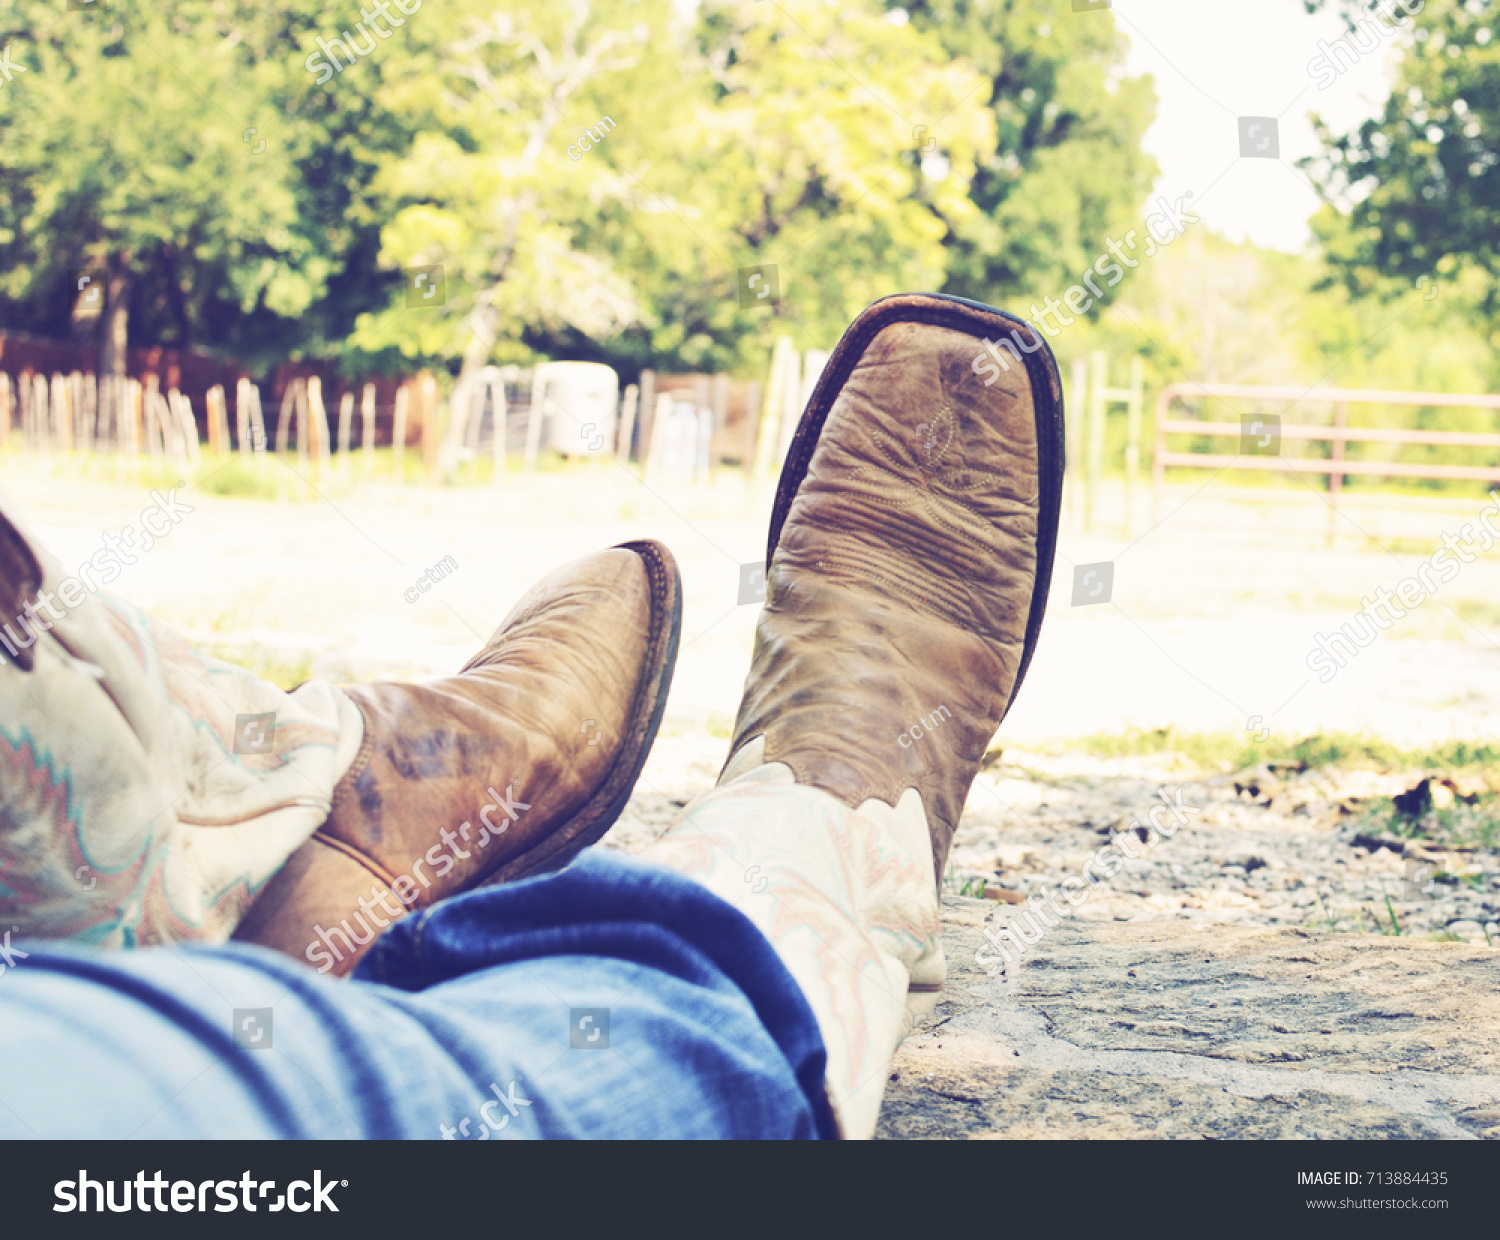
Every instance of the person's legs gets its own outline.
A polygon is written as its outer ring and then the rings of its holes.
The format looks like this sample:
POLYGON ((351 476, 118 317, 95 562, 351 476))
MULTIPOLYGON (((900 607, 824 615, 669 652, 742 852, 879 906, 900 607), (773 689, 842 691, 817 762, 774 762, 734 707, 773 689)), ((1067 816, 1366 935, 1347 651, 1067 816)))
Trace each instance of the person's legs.
POLYGON ((103 954, 67 945, 25 943, 0 987, 0 1137, 361 1137, 483 1139, 492 1137, 808 1137, 833 1134, 821 1094, 824 1060, 818 1026, 799 988, 761 934, 733 908, 672 871, 601 850, 590 850, 560 874, 459 895, 391 927, 348 983, 325 979, 267 950, 236 945, 103 954))
POLYGON ((828 1054, 828 1091, 845 1137, 873 1135, 892 1053, 920 1008, 932 1005, 943 978, 937 894, 952 837, 986 748, 1014 698, 1037 639, 1050 581, 1062 474, 1061 399, 1055 366, 1044 344, 998 383, 978 379, 983 339, 1026 327, 991 309, 949 298, 910 294, 875 303, 849 328, 831 356, 790 446, 773 509, 765 602, 728 760, 719 783, 643 854, 698 881, 747 914, 780 953, 817 1016, 828 1054))
POLYGON ((874 1133, 892 1052, 910 1030, 914 1016, 934 1006, 944 975, 937 893, 932 880, 929 834, 919 795, 911 789, 893 807, 873 798, 853 809, 822 790, 799 785, 785 763, 761 764, 761 745, 745 750, 714 791, 689 807, 680 820, 642 855, 685 874, 739 909, 762 930, 796 978, 824 1030, 828 1057, 827 1087, 845 1137, 866 1137, 874 1133))
MULTIPOLYGON (((457 899, 389 929, 361 973, 409 990, 406 998, 359 981, 343 990, 322 989, 305 974, 287 978, 289 989, 355 1049, 309 1037, 319 1084, 333 1099, 378 1104, 375 1119, 356 1105, 364 1133, 413 1132, 433 1117, 394 1105, 415 1086, 448 1105, 452 1078, 469 1091, 512 1068, 550 1082, 561 1102, 543 1109, 566 1132, 577 1114, 593 1114, 615 1134, 718 1131, 748 1115, 803 1132, 832 1123, 816 1081, 822 1075, 844 1136, 873 1133, 887 1065, 915 1007, 930 1002, 942 979, 935 891, 970 783, 1033 653, 1050 579, 1062 467, 1060 385, 1045 346, 994 390, 975 379, 976 341, 1017 321, 955 299, 910 295, 875 304, 835 349, 792 444, 773 512, 767 598, 729 758, 718 787, 691 807, 646 856, 697 881, 675 889, 655 866, 645 887, 623 875, 620 862, 589 855, 556 879, 457 899), (653 996, 636 1028, 657 1053, 600 1070, 570 1069, 541 1026, 544 1009, 625 1008, 599 999, 623 985, 653 996), (633 1070, 687 1110, 632 1097, 643 1125, 587 1109, 633 1070), (389 1014, 394 1027, 405 1058, 397 1064, 371 1044, 389 1014), (541 892, 571 894, 564 910, 531 907, 541 892)), ((276 1087, 225 1065, 224 1033, 210 1032, 178 982, 143 1005, 210 1047, 204 1072, 240 1097, 240 1112, 276 1113, 278 1132, 298 1122, 288 1075, 276 1087)), ((131 996, 145 962, 78 966, 119 994, 131 996)), ((0 994, 0 1023, 13 1006, 41 1055, 47 1028, 0 994)), ((204 1121, 172 1095, 159 1108, 190 1131, 204 1121)), ((69 993, 52 1024, 88 1003, 87 986, 69 993)), ((491 1080, 497 1104, 522 1115, 506 1081, 491 1080)), ((141 1053, 138 1031, 120 1053, 141 1053)), ((214 967, 245 967, 227 954, 214 967)))

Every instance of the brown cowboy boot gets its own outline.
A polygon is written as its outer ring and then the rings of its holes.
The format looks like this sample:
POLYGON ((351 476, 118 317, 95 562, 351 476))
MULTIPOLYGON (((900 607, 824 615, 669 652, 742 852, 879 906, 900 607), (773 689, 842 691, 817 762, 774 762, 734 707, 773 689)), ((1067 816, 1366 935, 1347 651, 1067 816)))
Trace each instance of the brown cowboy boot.
POLYGON ((662 544, 641 540, 583 558, 549 574, 524 597, 474 659, 455 677, 424 684, 379 684, 346 689, 364 718, 364 744, 335 792, 328 820, 273 879, 234 937, 273 947, 327 972, 346 975, 384 926, 415 909, 481 884, 518 878, 559 868, 608 829, 625 806, 658 732, 680 639, 681 591, 676 563, 662 544))
POLYGON ((763 931, 800 986, 819 1023, 828 1057, 826 1088, 841 1134, 864 1138, 875 1129, 891 1056, 916 1015, 934 1005, 944 977, 938 890, 952 836, 986 746, 1011 702, 1033 649, 1045 606, 1057 528, 1063 445, 1060 394, 1052 358, 1029 328, 995 310, 951 298, 910 294, 876 302, 853 323, 834 351, 791 443, 772 516, 765 606, 727 764, 717 785, 642 855, 691 877, 739 909, 763 931))
POLYGON ((749 743, 763 737, 761 761, 786 763, 799 783, 824 789, 852 808, 872 797, 894 806, 907 788, 917 788, 927 815, 939 888, 953 835, 986 748, 1013 700, 1032 656, 1044 615, 1055 549, 1064 461, 1061 385, 1051 351, 1026 323, 985 305, 944 296, 909 293, 875 302, 846 330, 822 373, 787 452, 770 524, 766 597, 726 772, 749 743))

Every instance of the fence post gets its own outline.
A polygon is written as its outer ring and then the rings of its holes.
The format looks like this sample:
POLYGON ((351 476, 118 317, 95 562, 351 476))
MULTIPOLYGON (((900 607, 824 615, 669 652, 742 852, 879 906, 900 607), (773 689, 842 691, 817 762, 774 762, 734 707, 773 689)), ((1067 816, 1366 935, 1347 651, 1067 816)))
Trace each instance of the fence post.
POLYGON ((310 420, 310 405, 307 379, 299 378, 294 381, 294 409, 296 421, 297 455, 299 465, 305 470, 309 468, 312 446, 312 434, 310 420))
POLYGON ((208 446, 210 453, 216 454, 227 451, 229 439, 226 408, 222 386, 216 384, 210 387, 205 394, 208 446))
POLYGON ((418 391, 420 403, 421 452, 427 484, 433 483, 438 448, 437 403, 437 385, 435 377, 430 371, 423 370, 418 377, 418 391))
POLYGON ((634 434, 638 401, 640 397, 640 388, 634 384, 626 385, 622 398, 619 427, 617 429, 617 460, 620 465, 628 467, 634 434))
POLYGON ((372 382, 366 382, 361 394, 361 470, 363 478, 367 480, 373 472, 376 426, 376 385, 372 382))
POLYGON ((154 467, 164 457, 166 452, 165 430, 161 425, 157 402, 159 398, 159 377, 153 373, 146 375, 141 395, 141 422, 147 457, 154 467))
POLYGON ((1152 465, 1151 523, 1153 527, 1160 521, 1160 510, 1165 481, 1165 465, 1164 460, 1166 448, 1164 427, 1175 393, 1170 385, 1160 391, 1156 401, 1154 415, 1154 435, 1152 465))
POLYGON ((785 459, 799 420, 801 409, 802 375, 804 360, 787 337, 780 420, 774 465, 775 471, 779 473, 781 464, 785 459))
POLYGON ((48 382, 44 374, 37 372, 33 379, 34 399, 34 406, 42 450, 44 455, 50 454, 55 444, 53 435, 49 399, 50 390, 48 382))
MULTIPOLYGON (((474 398, 476 388, 475 375, 461 373, 451 388, 447 404, 449 409, 446 432, 434 455, 434 463, 441 482, 448 483, 458 481, 460 461, 465 447, 471 447, 471 420, 475 417, 474 398)), ((479 416, 482 416, 482 387, 478 387, 481 397, 479 416)))
MULTIPOLYGON (((1329 510, 1326 544, 1329 550, 1335 548, 1339 501, 1343 485, 1343 473, 1336 468, 1331 470, 1328 478, 1329 510)), ((1347 407, 1345 402, 1340 401, 1335 404, 1333 415, 1333 424, 1336 432, 1344 430, 1347 424, 1347 407)), ((1343 463, 1345 455, 1345 441, 1340 437, 1334 437, 1330 449, 1331 463, 1336 466, 1343 463)))
POLYGON ((47 387, 39 374, 27 370, 22 377, 25 390, 28 447, 34 452, 45 455, 49 447, 49 439, 46 407, 47 387))
POLYGON ((546 363, 538 362, 533 365, 530 408, 528 415, 527 434, 523 469, 528 473, 533 472, 539 450, 543 408, 546 397, 546 363))
POLYGON ((483 416, 487 398, 493 379, 493 367, 485 366, 481 371, 464 403, 468 411, 464 445, 469 454, 469 474, 477 480, 480 467, 478 453, 483 416))
POLYGON ((1081 517, 1084 499, 1081 488, 1085 485, 1082 456, 1087 414, 1087 363, 1082 357, 1073 359, 1069 386, 1065 399, 1065 474, 1069 500, 1069 510, 1074 530, 1081 529, 1081 517))
POLYGON ((220 429, 217 414, 217 405, 215 399, 215 389, 211 386, 205 395, 207 445, 210 454, 217 454, 222 448, 219 435, 220 429))
POLYGON ((80 454, 87 454, 91 445, 88 423, 88 412, 85 401, 85 388, 83 375, 76 370, 69 374, 67 381, 70 391, 70 403, 73 420, 73 440, 80 454))
POLYGON ((307 380, 307 395, 310 423, 310 435, 313 451, 317 461, 320 479, 326 477, 331 465, 331 436, 325 403, 323 399, 321 377, 314 375, 307 380))
POLYGON ((1090 388, 1088 406, 1088 424, 1085 468, 1086 474, 1084 526, 1085 532, 1092 533, 1094 526, 1094 511, 1103 465, 1106 414, 1107 355, 1101 351, 1094 351, 1090 357, 1090 388))
POLYGON ((171 409, 162 393, 162 382, 159 375, 153 375, 154 382, 145 386, 145 408, 151 419, 151 446, 160 448, 159 453, 154 453, 150 460, 177 460, 177 418, 171 416, 171 409))
POLYGON ((781 335, 774 342, 752 468, 752 480, 759 480, 779 465, 782 442, 788 434, 784 427, 787 404, 795 402, 797 358, 790 336, 781 335))
POLYGON ((291 425, 291 412, 295 403, 294 380, 288 379, 279 408, 274 450, 279 456, 284 456, 288 449, 291 425))
POLYGON ((182 427, 184 454, 190 469, 197 470, 201 464, 201 451, 198 437, 196 421, 192 409, 190 399, 184 394, 174 389, 178 403, 179 417, 182 427))
POLYGON ((492 445, 493 471, 492 486, 502 486, 506 463, 506 439, 508 407, 505 385, 509 367, 504 370, 489 366, 486 371, 493 421, 493 441, 492 445))
POLYGON ((54 372, 51 382, 51 411, 54 441, 59 451, 65 453, 70 452, 73 446, 73 422, 69 389, 66 379, 59 372, 54 372))
POLYGON ((103 428, 101 421, 103 410, 98 376, 91 372, 84 377, 84 399, 88 424, 88 435, 91 453, 100 454, 104 453, 103 436, 103 428))
POLYGON ((730 386, 730 380, 728 374, 716 374, 712 381, 712 404, 714 423, 714 429, 710 449, 710 479, 716 481, 723 452, 723 434, 727 424, 730 386))
POLYGON ((1131 537, 1134 526, 1135 498, 1139 471, 1141 427, 1143 410, 1144 382, 1144 362, 1138 354, 1131 357, 1129 395, 1127 403, 1127 427, 1125 457, 1125 536, 1131 537))
POLYGON ((650 451, 654 431, 656 403, 656 376, 654 370, 642 369, 640 376, 640 391, 637 415, 640 423, 638 460, 643 465, 642 478, 644 478, 644 466, 650 451))
POLYGON ((248 387, 251 447, 252 457, 258 470, 267 454, 268 441, 259 385, 251 381, 248 387))
POLYGON ((710 376, 700 375, 694 379, 693 401, 695 413, 698 422, 698 434, 695 443, 692 480, 698 482, 711 474, 713 435, 715 426, 712 399, 712 381, 710 376), (707 436, 703 434, 705 413, 708 419, 707 436))
POLYGON ((249 378, 242 375, 237 379, 235 394, 235 431, 237 448, 242 461, 247 460, 252 450, 250 439, 250 415, 249 378))
POLYGON ((341 395, 340 400, 338 423, 338 437, 337 448, 339 456, 339 469, 340 477, 346 480, 349 476, 353 418, 355 400, 352 388, 346 388, 341 395))
POLYGON ((175 387, 166 389, 166 414, 172 421, 172 427, 178 436, 171 442, 178 454, 177 460, 186 468, 193 468, 193 455, 198 449, 198 429, 192 419, 192 412, 183 410, 183 395, 175 387))
POLYGON ((145 428, 146 388, 140 380, 126 378, 125 385, 128 417, 131 441, 130 465, 128 472, 133 479, 138 474, 140 465, 139 459, 145 436, 145 428))
POLYGON ((659 474, 664 429, 672 414, 673 399, 670 393, 663 392, 656 396, 656 407, 651 422, 651 438, 646 450, 642 473, 642 481, 655 479, 659 474))
POLYGON ((111 435, 112 425, 113 390, 114 382, 112 376, 100 375, 96 377, 96 401, 95 452, 100 455, 109 454, 112 442, 116 444, 115 451, 119 452, 117 432, 112 441, 111 435))
POLYGON ((396 485, 404 485, 404 454, 406 442, 409 413, 411 383, 403 382, 398 388, 395 399, 393 430, 393 465, 396 485))
POLYGON ((743 476, 748 483, 753 471, 755 450, 763 406, 762 399, 763 386, 759 380, 753 380, 749 383, 746 395, 746 408, 741 455, 743 476))
POLYGON ((18 377, 18 395, 24 448, 29 452, 38 452, 41 445, 37 442, 36 429, 35 394, 33 380, 33 373, 29 370, 22 370, 18 377))

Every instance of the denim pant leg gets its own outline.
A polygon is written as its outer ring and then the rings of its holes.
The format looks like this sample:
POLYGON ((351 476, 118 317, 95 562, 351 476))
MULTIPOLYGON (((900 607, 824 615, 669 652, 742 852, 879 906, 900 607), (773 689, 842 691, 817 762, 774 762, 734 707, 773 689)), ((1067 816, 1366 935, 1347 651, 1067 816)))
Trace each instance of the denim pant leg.
POLYGON ((765 938, 731 906, 670 870, 593 848, 559 874, 462 895, 390 927, 348 982, 330 981, 275 953, 248 946, 106 952, 50 943, 22 942, 0 980, 0 1137, 350 1137, 482 1139, 524 1137, 814 1137, 834 1134, 822 1087, 825 1055, 816 1022, 800 991, 765 938))

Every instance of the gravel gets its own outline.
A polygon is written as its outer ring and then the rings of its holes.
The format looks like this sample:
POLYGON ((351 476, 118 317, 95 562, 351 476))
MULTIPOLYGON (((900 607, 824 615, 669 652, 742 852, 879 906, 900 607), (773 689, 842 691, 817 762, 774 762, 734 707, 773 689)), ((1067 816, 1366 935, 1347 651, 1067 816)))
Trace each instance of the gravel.
MULTIPOLYGON (((1491 849, 1397 838, 1370 811, 1413 789, 1423 775, 1323 767, 1300 772, 1259 768, 1232 774, 1205 774, 1173 755, 1112 759, 1008 751, 975 781, 954 845, 945 889, 997 901, 997 920, 1007 919, 1006 907, 1059 890, 1065 879, 1082 877, 1085 863, 1117 833, 1127 833, 1117 849, 1138 854, 1097 885, 1071 915, 1083 921, 1181 921, 1308 929, 1334 933, 1449 938, 1500 949, 1500 855, 1491 849), (1165 839, 1148 823, 1150 809, 1180 794, 1187 822, 1165 839)), ((626 812, 603 842, 637 852, 668 827, 688 801, 711 788, 727 751, 727 740, 691 727, 662 735, 626 812)), ((1157 821, 1170 828, 1173 818, 1161 812, 1157 821)))

